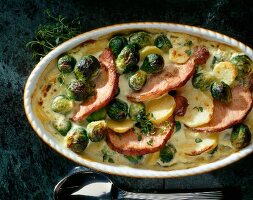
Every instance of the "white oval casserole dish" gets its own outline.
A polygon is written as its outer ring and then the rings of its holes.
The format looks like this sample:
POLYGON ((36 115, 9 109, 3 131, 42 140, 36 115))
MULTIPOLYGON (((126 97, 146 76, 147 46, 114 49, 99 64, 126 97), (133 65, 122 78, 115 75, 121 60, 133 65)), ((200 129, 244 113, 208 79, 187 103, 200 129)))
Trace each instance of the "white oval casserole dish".
POLYGON ((244 157, 253 152, 253 143, 241 150, 223 159, 207 164, 192 168, 168 171, 159 171, 133 168, 126 166, 115 166, 88 160, 79 156, 59 143, 55 137, 45 129, 33 110, 31 103, 31 98, 36 86, 36 84, 40 76, 50 62, 63 53, 71 49, 88 40, 100 38, 101 36, 116 32, 127 30, 156 29, 165 31, 178 32, 189 34, 209 40, 227 44, 234 47, 238 48, 252 59, 253 59, 253 50, 247 46, 229 37, 206 29, 185 25, 166 23, 146 22, 148 23, 132 23, 115 25, 97 29, 77 36, 67 41, 56 48, 47 55, 39 62, 30 75, 26 83, 24 93, 24 105, 26 114, 29 121, 34 130, 40 138, 52 148, 65 157, 81 165, 100 171, 107 173, 132 177, 155 178, 168 178, 194 175, 207 172, 223 167, 236 161, 244 157))

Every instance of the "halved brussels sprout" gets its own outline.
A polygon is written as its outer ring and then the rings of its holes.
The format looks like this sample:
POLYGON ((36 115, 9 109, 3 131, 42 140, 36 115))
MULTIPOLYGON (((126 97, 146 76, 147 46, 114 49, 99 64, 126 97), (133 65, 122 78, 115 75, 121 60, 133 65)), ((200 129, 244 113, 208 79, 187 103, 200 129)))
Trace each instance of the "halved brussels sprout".
POLYGON ((116 66, 118 73, 123 74, 123 73, 127 73, 134 70, 137 66, 138 61, 139 63, 139 58, 140 56, 138 51, 136 47, 136 45, 128 45, 124 47, 118 56, 115 63, 116 63, 116 66))
POLYGON ((107 113, 110 118, 114 120, 121 120, 127 118, 128 110, 128 106, 126 102, 125 104, 125 102, 121 100, 116 98, 117 99, 113 99, 109 104, 107 109, 107 113))
POLYGON ((71 129, 72 125, 71 121, 65 118, 62 118, 55 120, 53 123, 54 128, 63 136, 67 136, 66 135, 70 129, 71 129))
POLYGON ((120 53, 123 48, 128 44, 127 41, 127 39, 125 37, 121 36, 114 36, 114 37, 110 39, 109 43, 109 47, 112 51, 115 56, 117 57, 120 53))
POLYGON ((251 141, 251 133, 247 125, 243 124, 238 124, 233 127, 230 140, 233 147, 237 149, 241 149, 249 145, 251 141))
POLYGON ((208 73, 195 73, 192 78, 192 84, 194 88, 199 89, 203 91, 208 90, 215 81, 216 79, 215 77, 208 73))
POLYGON ((164 60, 162 56, 157 54, 149 54, 144 60, 144 61, 140 69, 150 74, 153 73, 157 73, 162 71, 164 66, 164 60))
POLYGON ((134 44, 138 45, 139 50, 140 49, 146 46, 151 45, 152 45, 151 38, 150 34, 146 32, 140 31, 142 32, 138 32, 132 33, 129 37, 129 42, 130 44, 134 44))
POLYGON ((65 114, 69 113, 73 108, 74 106, 74 102, 66 97, 67 96, 61 95, 56 97, 55 97, 52 102, 51 107, 53 111, 58 113, 65 114))
POLYGON ((88 85, 84 85, 86 84, 82 81, 80 80, 74 80, 68 85, 66 90, 68 98, 72 99, 76 101, 81 101, 85 100, 90 96, 91 90, 88 85))
POLYGON ((166 35, 162 34, 161 34, 157 36, 154 42, 155 46, 164 51, 164 52, 168 52, 170 48, 172 48, 173 47, 171 42, 166 35))
POLYGON ((69 73, 72 72, 76 63, 76 59, 73 56, 69 55, 65 55, 61 57, 60 57, 58 61, 57 68, 58 66, 59 71, 65 74, 65 73, 69 73))
POLYGON ((214 82, 211 86, 211 93, 214 99, 215 99, 224 103, 228 103, 231 102, 232 98, 232 93, 230 88, 227 84, 222 81, 220 82, 214 82))
POLYGON ((230 62, 234 64, 237 67, 238 71, 238 77, 240 78, 244 78, 242 77, 248 74, 248 73, 253 71, 253 65, 252 65, 253 63, 251 59, 246 55, 238 55, 234 57, 233 57, 230 62))
POLYGON ((65 139, 66 141, 66 146, 76 153, 81 153, 85 150, 87 146, 89 141, 86 130, 84 128, 78 127, 76 128, 71 130, 68 134, 65 139))
POLYGON ((82 80, 88 80, 97 75, 98 72, 100 67, 100 64, 96 57, 95 57, 91 55, 86 55, 85 57, 84 55, 76 65, 74 69, 74 72, 77 78, 77 79, 82 80))
POLYGON ((136 73, 129 77, 129 82, 128 80, 129 86, 129 87, 135 91, 137 91, 141 89, 145 84, 147 79, 147 75, 146 72, 142 71, 143 70, 138 70, 136 73))
POLYGON ((137 102, 139 103, 131 103, 129 110, 129 115, 131 119, 135 121, 139 118, 141 117, 139 116, 144 116, 146 113, 145 109, 145 105, 141 102, 137 102))
POLYGON ((93 142, 98 142, 104 139, 107 132, 107 129, 106 124, 104 120, 99 120, 101 121, 96 121, 92 122, 87 125, 87 132, 89 139, 93 142))

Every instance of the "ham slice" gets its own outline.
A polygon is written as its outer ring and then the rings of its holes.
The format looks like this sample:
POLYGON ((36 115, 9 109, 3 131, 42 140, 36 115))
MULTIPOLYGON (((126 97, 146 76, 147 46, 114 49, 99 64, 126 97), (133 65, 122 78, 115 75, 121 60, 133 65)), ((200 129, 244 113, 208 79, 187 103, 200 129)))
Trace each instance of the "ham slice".
POLYGON ((232 89, 232 99, 231 103, 227 104, 219 102, 221 101, 214 100, 214 109, 212 119, 208 123, 198 127, 192 129, 194 130, 202 132, 218 132, 226 129, 238 123, 242 122, 247 115, 250 111, 252 107, 252 95, 250 90, 242 86, 237 86, 232 89))
POLYGON ((166 143, 170 138, 174 130, 174 124, 172 120, 168 120, 164 125, 164 123, 159 126, 156 131, 155 134, 149 135, 145 135, 141 134, 142 138, 139 142, 138 140, 138 136, 134 131, 133 129, 130 130, 124 133, 117 133, 109 129, 106 140, 109 147, 113 150, 125 155, 142 155, 155 152, 160 150, 166 143))
POLYGON ((187 108, 189 104, 188 105, 188 100, 183 96, 182 96, 176 95, 178 96, 174 96, 175 101, 176 103, 176 107, 174 111, 174 114, 178 116, 184 116, 186 112, 187 108))
POLYGON ((74 115, 72 119, 75 121, 81 121, 87 116, 95 111, 100 109, 107 105, 112 99, 113 98, 118 87, 119 78, 117 74, 112 51, 108 48, 106 48, 99 57, 99 59, 101 66, 101 71, 99 76, 96 80, 96 82, 95 95, 90 98, 85 102, 80 105, 78 112, 74 115))
POLYGON ((190 79, 193 74, 195 70, 195 65, 198 64, 200 65, 206 63, 206 61, 209 57, 210 55, 208 50, 204 47, 197 47, 194 52, 190 59, 184 64, 170 64, 164 67, 163 71, 160 73, 154 74, 150 76, 145 85, 140 91, 136 92, 134 92, 128 95, 128 98, 130 101, 141 102, 154 99, 170 91, 170 90, 174 90, 185 85, 188 80, 190 79))

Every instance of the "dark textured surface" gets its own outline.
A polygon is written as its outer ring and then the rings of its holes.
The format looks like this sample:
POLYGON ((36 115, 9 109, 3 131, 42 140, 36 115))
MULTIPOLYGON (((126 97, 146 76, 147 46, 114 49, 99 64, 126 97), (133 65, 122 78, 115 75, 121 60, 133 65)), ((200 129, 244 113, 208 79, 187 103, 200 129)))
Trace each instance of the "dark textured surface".
MULTIPOLYGON (((205 0, 201 1, 194 0, 190 1, 183 0, 165 1, 135 1, 129 2, 125 0, 119 1, 70 1, 64 0, 60 1, 38 0, 33 1, 15 0, 0 1, 0 73, 0 101, 2 106, 0 114, 0 199, 51 199, 54 185, 76 164, 62 157, 51 149, 36 136, 26 119, 23 109, 22 95, 25 82, 35 63, 31 58, 31 53, 25 49, 25 42, 31 40, 35 30, 39 24, 47 23, 43 11, 47 8, 56 14, 60 14, 72 18, 79 16, 85 31, 108 25, 126 22, 145 21, 158 21, 188 24, 208 28, 233 37, 253 47, 253 28, 252 24, 253 14, 253 6, 251 1, 205 0)), ((134 179, 111 176, 119 185, 132 189, 157 189, 165 187, 169 189, 182 189, 233 186, 241 189, 244 199, 253 199, 253 154, 236 163, 224 168, 210 173, 186 178, 160 180, 134 179)))

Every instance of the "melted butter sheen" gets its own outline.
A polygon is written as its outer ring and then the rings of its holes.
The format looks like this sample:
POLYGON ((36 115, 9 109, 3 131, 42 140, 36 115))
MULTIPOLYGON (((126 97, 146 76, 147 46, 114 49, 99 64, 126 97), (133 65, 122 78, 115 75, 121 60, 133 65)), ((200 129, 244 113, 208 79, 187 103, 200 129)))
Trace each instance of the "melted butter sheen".
MULTIPOLYGON (((168 170, 188 168, 212 162, 225 157, 236 151, 231 145, 230 138, 231 129, 228 129, 219 133, 212 133, 217 135, 214 141, 212 136, 204 134, 203 132, 201 136, 191 132, 181 123, 182 125, 180 130, 174 133, 168 142, 174 145, 177 151, 173 159, 168 163, 162 163, 159 158, 159 152, 154 153, 143 156, 143 159, 137 164, 130 163, 124 156, 113 151, 107 146, 106 142, 102 141, 96 143, 90 142, 85 151, 80 155, 87 159, 99 162, 108 162, 108 157, 112 158, 114 163, 109 163, 116 165, 126 165, 139 168, 146 168, 160 170, 168 170), (207 151, 204 151, 197 155, 186 155, 196 147, 199 152, 202 147, 195 142, 196 137, 201 137, 203 142, 207 142, 202 146, 213 144, 214 146, 207 151), (218 150, 212 154, 209 153, 218 143, 219 147, 218 150), (212 142, 217 140, 217 144, 212 142), (107 158, 104 157, 106 152, 107 158)), ((73 73, 65 76, 65 84, 61 85, 57 80, 57 78, 60 74, 56 66, 57 61, 55 58, 48 66, 41 76, 32 98, 32 105, 34 110, 44 126, 46 130, 52 134, 60 144, 65 146, 64 137, 57 133, 52 125, 52 121, 64 117, 63 115, 56 113, 51 110, 51 105, 52 99, 56 96, 66 94, 65 87, 74 77, 73 73), (50 84, 50 90, 44 96, 43 89, 43 88, 50 84)), ((173 49, 188 48, 192 51, 196 46, 203 45, 209 49, 211 56, 207 61, 206 65, 202 66, 202 71, 210 71, 212 62, 214 56, 221 56, 225 59, 229 60, 234 55, 240 53, 237 50, 225 45, 214 42, 204 40, 196 37, 178 33, 165 33, 170 39, 173 45, 173 49), (184 46, 188 41, 192 41, 192 45, 189 47, 184 46)), ((108 46, 108 38, 111 36, 107 36, 94 42, 79 46, 67 52, 73 56, 78 60, 84 55, 91 54, 98 57, 102 50, 108 46)), ((130 104, 126 96, 131 92, 131 90, 128 85, 128 79, 127 75, 121 75, 119 79, 120 94, 116 97, 130 104)), ((253 112, 250 112, 244 123, 248 125, 252 131, 253 125, 253 112)), ((163 53, 162 55, 165 61, 165 64, 170 64, 169 53, 163 53)), ((71 113, 65 117, 70 117, 77 111, 80 102, 75 102, 75 107, 71 113)), ((88 122, 85 122, 78 124, 73 123, 72 127, 81 126, 86 127, 88 122)), ((192 86, 190 82, 184 87, 188 87, 187 90, 192 86)), ((139 65, 144 61, 140 60, 139 65)), ((183 86, 180 91, 185 89, 183 86)), ((180 121, 180 117, 176 120, 180 121)), ((156 33, 152 35, 155 37, 156 33)))

